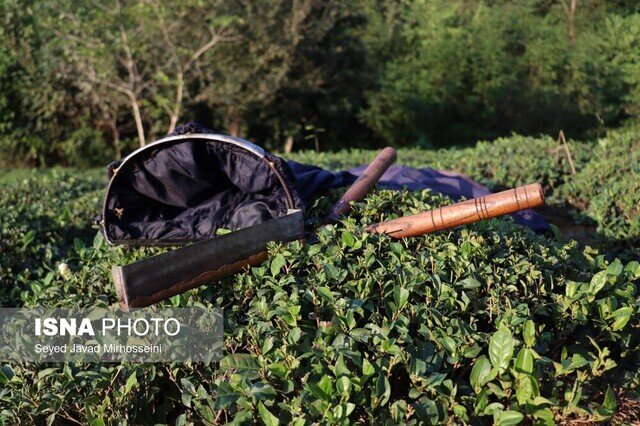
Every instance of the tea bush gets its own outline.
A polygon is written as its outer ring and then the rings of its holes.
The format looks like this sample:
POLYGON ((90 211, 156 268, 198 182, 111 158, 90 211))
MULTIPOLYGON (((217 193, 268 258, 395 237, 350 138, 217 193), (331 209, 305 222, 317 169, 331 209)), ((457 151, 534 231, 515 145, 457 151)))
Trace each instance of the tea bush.
POLYGON ((599 224, 599 231, 609 237, 617 239, 629 239, 637 243, 640 239, 640 141, 634 133, 619 133, 614 136, 599 140, 593 151, 593 159, 562 187, 561 194, 571 204, 577 207, 599 224))
POLYGON ((27 283, 42 276, 46 272, 42 262, 62 258, 76 237, 89 237, 96 232, 91 230, 91 221, 96 214, 106 183, 103 172, 94 171, 64 171, 54 169, 46 172, 34 172, 20 171, 10 173, 2 177, 3 183, 0 192, 0 284, 0 300, 3 306, 14 306, 20 302, 20 293, 26 289, 19 283, 27 283))
MULTIPOLYGON (((323 422, 341 424, 360 422, 390 423, 551 424, 558 422, 611 420, 626 423, 640 420, 637 403, 640 371, 640 263, 615 260, 594 248, 580 248, 576 242, 564 244, 513 224, 509 219, 488 221, 403 241, 358 232, 366 224, 444 205, 451 200, 428 192, 378 191, 369 195, 345 221, 318 231, 318 243, 271 244, 269 261, 244 273, 165 301, 172 306, 216 306, 225 308, 225 358, 218 364, 7 364, 0 367, 0 418, 3 423, 118 424, 254 423, 254 419, 266 424, 323 422)), ((112 264, 127 263, 164 250, 110 248, 90 225, 99 208, 105 180, 102 171, 48 171, 4 179, 0 186, 0 298, 3 306, 106 306, 117 302, 109 271, 112 264), (59 262, 68 264, 70 272, 59 273, 59 262)), ((591 155, 623 144, 571 145, 579 174, 570 177, 564 161, 553 156, 555 142, 516 137, 499 141, 494 148, 504 159, 489 157, 490 144, 481 144, 476 151, 445 152, 400 151, 400 162, 453 169, 456 164, 473 177, 497 187, 544 179, 561 203, 565 194, 587 194, 587 168, 602 169, 591 155), (499 164, 521 154, 548 149, 552 154, 541 169, 524 162, 504 173, 499 164)), ((353 155, 297 153, 296 159, 340 168, 368 161, 375 153, 356 150, 353 155)), ((307 211, 307 219, 317 225, 341 191, 319 197, 307 211)), ((602 170, 601 182, 611 185, 617 175, 602 170)), ((621 223, 602 221, 602 229, 620 229, 621 223)), ((590 205, 584 212, 600 211, 590 205)))
MULTIPOLYGON (((537 138, 517 135, 511 137, 479 142, 475 147, 459 149, 422 150, 418 149, 400 149, 398 157, 401 164, 417 167, 428 167, 462 172, 491 188, 512 187, 535 181, 539 182, 548 190, 552 190, 562 185, 571 171, 565 152, 555 139, 548 137, 537 138)), ((363 150, 350 150, 346 156, 344 152, 327 153, 301 152, 292 154, 292 160, 314 164, 330 169, 337 169, 357 166, 371 161, 376 152, 363 150)), ((570 141, 570 149, 575 166, 580 168, 591 159, 593 143, 570 141)))

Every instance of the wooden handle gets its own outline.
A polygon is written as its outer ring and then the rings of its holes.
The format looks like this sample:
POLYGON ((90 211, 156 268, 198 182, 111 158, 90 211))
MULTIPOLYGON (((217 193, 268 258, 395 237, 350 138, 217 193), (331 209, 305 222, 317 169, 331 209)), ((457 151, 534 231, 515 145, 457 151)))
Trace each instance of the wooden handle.
POLYGON ((342 197, 333 207, 328 217, 329 221, 337 219, 349 211, 350 207, 349 203, 353 201, 360 201, 372 189, 383 174, 396 160, 397 156, 396 150, 390 147, 385 147, 367 167, 363 173, 352 185, 345 193, 342 197))
POLYGON ((421 213, 392 220, 369 226, 365 229, 370 232, 384 233, 393 238, 401 238, 417 236, 436 231, 451 228, 540 206, 544 204, 544 194, 540 184, 536 183, 473 199, 421 213))

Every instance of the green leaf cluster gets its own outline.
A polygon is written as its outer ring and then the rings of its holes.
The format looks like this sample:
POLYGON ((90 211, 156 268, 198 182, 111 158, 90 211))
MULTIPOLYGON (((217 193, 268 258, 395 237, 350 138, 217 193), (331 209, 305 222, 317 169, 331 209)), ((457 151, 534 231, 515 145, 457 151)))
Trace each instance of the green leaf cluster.
MULTIPOLYGON (((610 419, 618 413, 620 394, 631 398, 639 385, 640 263, 616 260, 573 242, 563 244, 515 225, 510 219, 488 221, 400 242, 358 231, 370 223, 430 209, 452 201, 429 192, 375 191, 340 223, 318 230, 318 243, 270 244, 268 262, 237 275, 165 301, 170 306, 224 306, 226 356, 217 364, 94 365, 81 363, 56 365, 14 364, 1 366, 0 416, 7 424, 21 420, 35 423, 72 421, 99 424, 262 422, 266 424, 348 423, 429 424, 454 423, 545 424, 578 418, 586 422, 610 419)), ((99 176, 52 171, 2 186, 2 298, 4 306, 84 306, 115 303, 116 298, 109 274, 111 265, 131 262, 165 249, 108 249, 101 236, 74 235, 74 229, 85 229, 99 205, 98 187, 104 183, 99 176), (56 266, 64 260, 70 270, 62 275, 56 266)), ((324 216, 340 193, 334 192, 313 202, 307 214, 310 221, 324 216)))

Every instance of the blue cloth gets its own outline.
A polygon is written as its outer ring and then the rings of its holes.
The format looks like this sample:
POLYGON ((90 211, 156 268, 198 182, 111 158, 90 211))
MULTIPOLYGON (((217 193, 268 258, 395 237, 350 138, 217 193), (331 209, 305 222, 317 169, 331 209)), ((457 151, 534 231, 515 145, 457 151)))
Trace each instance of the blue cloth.
MULTIPOLYGON (((475 198, 487 195, 492 193, 485 186, 481 185, 464 175, 445 171, 440 171, 429 168, 423 168, 419 169, 405 166, 393 165, 386 171, 378 182, 378 186, 386 189, 399 190, 406 189, 412 191, 427 189, 446 195, 456 201, 462 198, 475 198)), ((295 179, 296 188, 305 202, 323 190, 331 189, 350 185, 362 174, 366 167, 362 166, 348 170, 334 173, 315 166, 288 161, 288 164, 293 172, 295 179)), ((549 224, 543 216, 531 210, 526 210, 511 215, 516 223, 528 227, 537 232, 551 231, 549 224)))

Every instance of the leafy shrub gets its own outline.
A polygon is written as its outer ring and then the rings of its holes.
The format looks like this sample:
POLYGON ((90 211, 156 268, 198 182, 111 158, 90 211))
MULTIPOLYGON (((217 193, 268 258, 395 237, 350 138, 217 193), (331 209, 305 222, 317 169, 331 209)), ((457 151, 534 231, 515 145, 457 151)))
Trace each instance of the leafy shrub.
POLYGON ((0 193, 0 285, 3 289, 0 293, 0 302, 4 306, 13 306, 20 303, 20 293, 26 290, 25 285, 35 279, 41 278, 47 273, 42 261, 49 262, 63 258, 76 237, 86 237, 94 233, 90 228, 93 217, 97 214, 105 184, 104 173, 96 171, 62 171, 54 169, 46 172, 35 172, 17 171, 3 177, 3 183, 0 193))
MULTIPOLYGON (((481 141, 473 148, 428 150, 402 148, 398 150, 399 163, 415 167, 428 167, 462 172, 492 188, 512 187, 532 182, 539 182, 549 190, 555 189, 562 185, 571 171, 566 155, 556 140, 549 137, 536 138, 516 135, 506 138, 500 138, 493 141, 481 141)), ((359 150, 351 150, 347 152, 324 153, 304 152, 296 152, 290 157, 297 161, 315 164, 325 168, 336 170, 347 167, 354 167, 371 161, 375 155, 375 151, 359 150)), ((575 167, 580 168, 590 160, 593 144, 588 142, 581 143, 573 141, 570 146, 575 167)))
POLYGON ((572 176, 562 188, 561 193, 568 201, 598 223, 600 232, 615 239, 628 239, 632 242, 640 241, 640 140, 635 132, 615 133, 598 141, 593 153, 593 159, 581 169, 577 176, 572 176))
MULTIPOLYGON (((165 303, 180 306, 225 306, 225 347, 228 354, 218 365, 166 364, 144 365, 24 364, 4 365, 0 371, 2 416, 9 424, 21 419, 28 423, 77 421, 98 424, 115 422, 142 423, 226 422, 251 423, 255 417, 267 424, 316 422, 456 422, 514 424, 522 420, 544 423, 573 418, 592 420, 609 418, 616 410, 615 386, 633 392, 638 386, 640 312, 638 302, 639 263, 610 262, 593 250, 580 251, 574 243, 562 245, 504 220, 495 220, 396 243, 384 236, 360 234, 361 225, 439 206, 450 201, 425 191, 417 193, 378 191, 367 198, 346 221, 319 231, 317 244, 271 244, 269 261, 245 273, 171 299, 165 303)), ((8 255, 44 265, 30 273, 7 276, 23 289, 4 298, 14 304, 57 306, 84 306, 116 302, 109 274, 110 264, 129 262, 161 250, 108 248, 99 234, 89 246, 78 238, 63 256, 72 273, 57 274, 55 256, 41 256, 49 244, 69 241, 65 226, 28 244, 29 250, 11 249, 8 255)), ((59 192, 43 190, 58 185, 63 193, 78 182, 62 176, 47 181, 26 203, 33 205, 33 216, 24 208, 5 229, 13 229, 24 217, 54 216, 64 209, 78 209, 71 222, 85 224, 95 204, 91 198, 72 196, 49 213, 59 192)), ((322 217, 339 193, 318 199, 308 213, 311 220, 322 217)), ((10 186, 8 200, 19 203, 20 193, 34 182, 10 186)), ((102 179, 85 176, 88 195, 102 179)))

